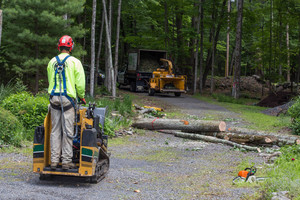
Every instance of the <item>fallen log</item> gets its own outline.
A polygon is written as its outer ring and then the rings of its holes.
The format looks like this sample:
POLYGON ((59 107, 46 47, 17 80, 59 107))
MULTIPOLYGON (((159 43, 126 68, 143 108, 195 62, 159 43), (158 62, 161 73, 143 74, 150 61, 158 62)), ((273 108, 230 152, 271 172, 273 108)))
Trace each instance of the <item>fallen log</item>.
POLYGON ((173 134, 177 137, 192 139, 197 140, 202 140, 207 142, 218 143, 226 144, 234 147, 243 148, 247 150, 260 152, 260 150, 259 148, 246 145, 242 145, 234 142, 222 139, 217 138, 215 137, 202 135, 190 133, 178 132, 177 131, 173 134))
POLYGON ((298 136, 294 136, 290 135, 286 136, 276 134, 272 134, 262 131, 258 131, 242 128, 238 128, 234 127, 236 128, 230 128, 230 132, 246 135, 250 135, 256 137, 260 136, 262 137, 266 137, 271 139, 272 140, 267 143, 274 145, 282 146, 287 145, 292 145, 296 144, 299 145, 300 143, 300 137, 298 136))
POLYGON ((175 119, 164 119, 157 118, 153 119, 144 119, 137 121, 135 121, 132 125, 133 127, 142 129, 155 130, 180 130, 185 132, 206 131, 211 131, 209 132, 218 131, 225 131, 226 129, 226 123, 222 121, 216 121, 196 120, 190 120, 190 121, 175 119))
POLYGON ((213 136, 222 139, 235 142, 241 144, 249 144, 262 145, 269 146, 277 140, 277 138, 273 136, 253 135, 242 134, 229 132, 195 132, 195 134, 198 134, 208 136, 213 136))

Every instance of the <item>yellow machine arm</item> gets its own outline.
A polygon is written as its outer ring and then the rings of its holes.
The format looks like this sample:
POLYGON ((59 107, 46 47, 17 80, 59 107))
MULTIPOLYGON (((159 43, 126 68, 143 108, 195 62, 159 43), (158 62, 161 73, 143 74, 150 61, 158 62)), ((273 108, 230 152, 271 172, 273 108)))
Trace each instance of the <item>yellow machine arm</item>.
POLYGON ((173 70, 172 62, 169 60, 161 58, 160 61, 165 62, 169 63, 168 64, 168 71, 169 75, 172 75, 172 68, 173 70))

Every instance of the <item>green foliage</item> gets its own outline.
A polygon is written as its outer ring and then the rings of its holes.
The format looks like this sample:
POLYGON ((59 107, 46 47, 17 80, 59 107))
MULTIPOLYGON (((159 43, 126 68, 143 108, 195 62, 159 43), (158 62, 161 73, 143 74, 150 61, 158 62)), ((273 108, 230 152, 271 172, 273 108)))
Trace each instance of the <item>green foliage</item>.
POLYGON ((274 132, 286 127, 290 126, 290 117, 288 116, 281 115, 277 117, 275 116, 271 116, 260 113, 267 108, 257 106, 253 106, 223 102, 216 102, 210 97, 205 97, 197 95, 195 95, 195 97, 207 102, 216 104, 224 107, 231 111, 232 111, 239 114, 240 118, 242 118, 245 122, 250 123, 248 127, 248 128, 257 130, 274 132))
POLYGON ((9 81, 5 86, 3 83, 0 85, 0 102, 7 97, 12 94, 15 93, 21 92, 26 90, 27 88, 20 79, 16 79, 18 80, 14 82, 13 80, 9 81))
POLYGON ((295 103, 289 108, 288 113, 291 116, 292 120, 291 128, 292 128, 294 134, 299 135, 300 135, 300 97, 298 97, 295 101, 295 103))
POLYGON ((270 199, 272 192, 288 191, 290 196, 295 198, 291 198, 300 200, 300 176, 299 172, 300 168, 300 147, 296 145, 292 146, 288 146, 281 148, 282 155, 275 161, 274 166, 270 167, 267 173, 268 178, 265 182, 262 190, 266 192, 265 197, 270 199))
POLYGON ((127 117, 133 116, 132 107, 132 100, 130 96, 129 95, 125 95, 123 99, 119 99, 119 98, 115 99, 115 100, 107 98, 102 98, 99 100, 89 97, 87 98, 87 102, 96 102, 96 106, 99 107, 107 107, 105 123, 104 130, 105 134, 111 136, 115 136, 115 131, 119 130, 120 129, 129 127, 131 123, 131 120, 127 117), (121 116, 116 116, 112 117, 110 113, 115 112, 121 116))
POLYGON ((120 130, 120 129, 129 127, 131 123, 131 120, 127 119, 128 118, 118 117, 111 118, 107 117, 105 121, 104 131, 105 135, 111 136, 111 137, 115 136, 115 131, 120 130))
POLYGON ((10 111, 3 109, 5 108, 0 107, 0 144, 11 144, 16 146, 20 146, 21 143, 24 138, 24 129, 22 124, 10 111))
POLYGON ((107 98, 103 98, 96 102, 97 103, 97 107, 107 107, 107 112, 108 116, 112 111, 118 111, 121 115, 125 117, 132 116, 133 112, 132 111, 132 101, 130 96, 126 95, 127 96, 124 96, 123 100, 121 100, 117 98, 114 100, 109 99, 107 98))
POLYGON ((45 96, 37 96, 35 97, 31 94, 27 92, 20 92, 22 93, 13 94, 3 100, 1 104, 4 108, 10 111, 20 120, 26 129, 28 129, 33 132, 34 128, 39 125, 43 124, 44 119, 48 111, 48 107, 49 101, 45 96))
POLYGON ((247 103, 252 102, 252 104, 254 100, 243 98, 236 99, 231 96, 229 96, 222 94, 212 94, 212 97, 218 101, 220 102, 224 102, 236 104, 249 104, 247 103))
MULTIPOLYGON (((83 6, 85 1, 77 0, 67 1, 63 2, 59 0, 45 0, 41 1, 25 0, 11 0, 4 3, 3 16, 5 16, 3 34, 3 45, 7 46, 5 54, 6 58, 12 62, 11 70, 21 74, 27 73, 32 74, 39 70, 40 74, 45 74, 46 70, 40 70, 41 66, 45 66, 49 62, 50 58, 57 54, 57 49, 56 47, 58 39, 63 35, 69 34, 76 42, 76 38, 82 38, 85 33, 85 29, 83 29, 82 25, 75 22, 77 16, 83 12, 83 6), (64 14, 68 14, 68 19, 63 19, 64 14)), ((83 55, 85 53, 77 42, 73 54, 75 56, 83 55)))

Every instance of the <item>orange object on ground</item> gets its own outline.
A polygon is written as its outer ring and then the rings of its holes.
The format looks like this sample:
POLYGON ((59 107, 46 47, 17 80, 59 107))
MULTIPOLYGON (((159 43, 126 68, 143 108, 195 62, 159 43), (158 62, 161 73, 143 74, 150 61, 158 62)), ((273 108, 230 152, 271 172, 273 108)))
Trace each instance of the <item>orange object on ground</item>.
POLYGON ((238 175, 238 176, 242 177, 247 178, 249 171, 248 171, 243 170, 239 172, 238 175))

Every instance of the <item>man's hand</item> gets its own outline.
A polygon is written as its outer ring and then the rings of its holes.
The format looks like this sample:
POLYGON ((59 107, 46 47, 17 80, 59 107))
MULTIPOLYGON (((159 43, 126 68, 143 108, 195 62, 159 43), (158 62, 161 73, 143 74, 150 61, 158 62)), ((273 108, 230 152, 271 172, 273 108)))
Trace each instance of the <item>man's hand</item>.
POLYGON ((81 102, 84 102, 82 103, 86 104, 86 102, 85 98, 80 98, 81 102))

